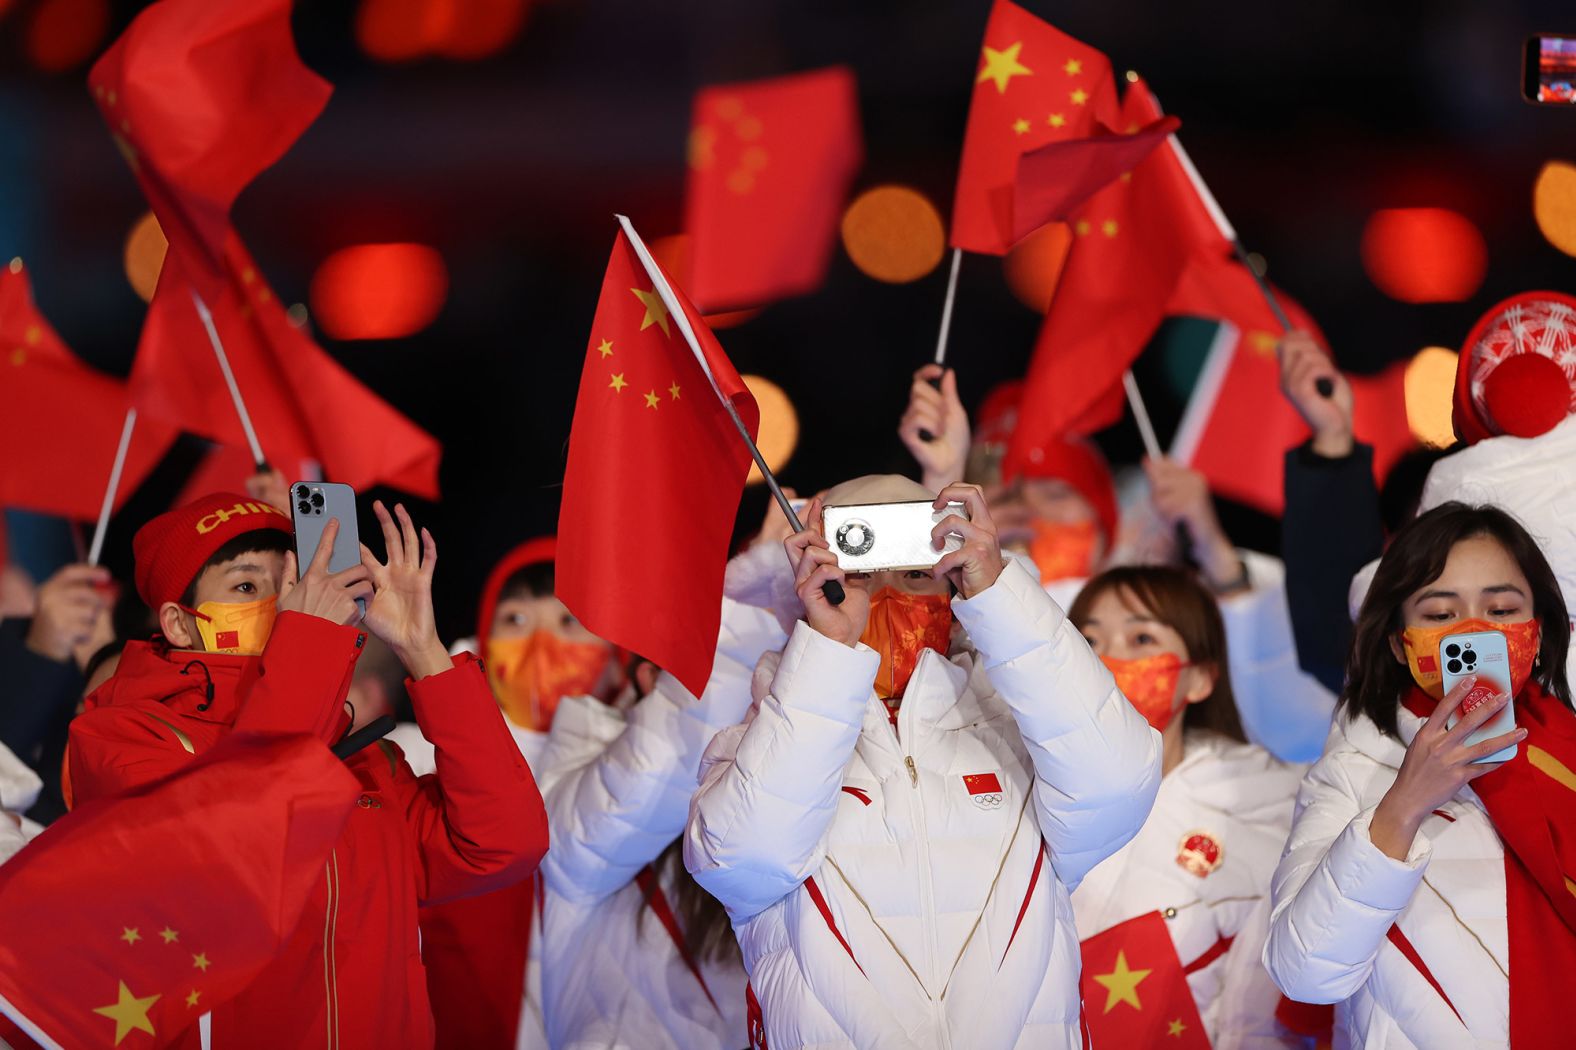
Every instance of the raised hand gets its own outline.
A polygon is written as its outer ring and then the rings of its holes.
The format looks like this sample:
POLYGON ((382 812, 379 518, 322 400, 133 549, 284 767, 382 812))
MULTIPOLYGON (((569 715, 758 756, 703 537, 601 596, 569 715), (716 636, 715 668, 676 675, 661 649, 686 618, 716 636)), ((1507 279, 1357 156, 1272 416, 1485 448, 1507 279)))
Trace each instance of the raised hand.
POLYGON ((384 537, 388 562, 381 564, 363 543, 361 565, 370 575, 375 593, 366 617, 367 628, 388 644, 414 679, 448 670, 453 665, 437 634, 432 603, 432 580, 437 554, 434 540, 424 527, 419 534, 403 505, 397 505, 393 517, 379 500, 372 505, 384 537))
POLYGON ((957 394, 955 372, 933 363, 924 366, 914 373, 908 406, 899 424, 899 437, 922 468, 924 485, 934 491, 963 479, 971 437, 967 415, 957 394), (922 431, 929 434, 933 440, 926 441, 920 436, 922 431), (937 379, 940 383, 939 390, 931 385, 937 379))
POLYGON ((26 648, 49 660, 63 664, 72 657, 75 650, 93 637, 99 616, 108 603, 107 593, 103 588, 111 579, 107 569, 83 564, 63 566, 37 590, 35 611, 25 641, 26 648))
POLYGON ((277 605, 280 612, 292 611, 322 618, 339 625, 350 625, 358 622, 363 614, 355 599, 372 600, 373 588, 369 572, 363 565, 355 565, 332 574, 327 569, 340 526, 337 519, 330 519, 323 530, 318 547, 304 575, 299 575, 295 552, 287 552, 277 605))
POLYGON ((248 495, 255 499, 266 503, 288 514, 291 506, 288 482, 282 472, 275 467, 250 475, 245 481, 245 487, 248 495))
POLYGON ((806 529, 789 536, 783 543, 795 575, 795 589, 806 610, 806 620, 814 631, 850 647, 854 647, 864 632, 869 613, 869 596, 864 587, 849 585, 825 539, 822 524, 822 499, 818 495, 806 509, 802 519, 806 529), (839 605, 830 604, 822 589, 833 580, 844 586, 845 600, 839 605))
POLYGON ((1206 579, 1218 593, 1242 578, 1243 566, 1239 555, 1222 528, 1216 514, 1205 475, 1163 456, 1160 460, 1144 459, 1143 466, 1150 482, 1152 504, 1157 515, 1169 526, 1184 524, 1192 545, 1192 553, 1206 579))
POLYGON ((944 555, 930 571, 935 579, 947 578, 966 600, 995 584, 1005 566, 996 527, 980 486, 958 482, 942 489, 933 505, 937 511, 952 502, 965 504, 968 518, 950 514, 932 528, 932 544, 937 550, 943 547, 948 536, 957 535, 964 542, 960 549, 944 555))
POLYGON ((1353 446, 1353 400, 1350 384, 1309 332, 1294 329, 1282 338, 1277 347, 1282 392, 1313 431, 1313 452, 1329 458, 1343 458, 1351 453, 1353 446), (1325 396, 1318 391, 1320 380, 1327 380, 1332 390, 1331 396, 1325 396))

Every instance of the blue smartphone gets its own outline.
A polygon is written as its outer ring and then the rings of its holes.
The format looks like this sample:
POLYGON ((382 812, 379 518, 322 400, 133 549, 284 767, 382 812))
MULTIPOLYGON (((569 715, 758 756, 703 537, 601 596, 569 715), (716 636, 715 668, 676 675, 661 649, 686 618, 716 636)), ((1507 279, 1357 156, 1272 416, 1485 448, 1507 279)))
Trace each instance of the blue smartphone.
MULTIPOLYGON (((1441 641, 1439 655, 1444 690, 1448 693, 1463 678, 1476 675, 1477 683, 1447 720, 1447 727, 1453 727, 1461 717, 1500 694, 1509 694, 1511 681, 1509 653, 1505 635, 1497 630, 1446 635, 1441 641)), ((1471 745, 1514 730, 1513 700, 1467 737, 1466 744, 1471 745)), ((1512 744, 1498 752, 1475 760, 1480 764, 1504 762, 1517 754, 1517 745, 1512 744)))
MULTIPOLYGON (((290 489, 298 572, 304 574, 315 556, 323 533, 330 520, 338 519, 339 529, 329 561, 328 571, 333 574, 361 563, 355 492, 349 485, 335 483, 298 481, 290 489)), ((357 604, 364 617, 366 610, 365 599, 357 598, 357 604)))

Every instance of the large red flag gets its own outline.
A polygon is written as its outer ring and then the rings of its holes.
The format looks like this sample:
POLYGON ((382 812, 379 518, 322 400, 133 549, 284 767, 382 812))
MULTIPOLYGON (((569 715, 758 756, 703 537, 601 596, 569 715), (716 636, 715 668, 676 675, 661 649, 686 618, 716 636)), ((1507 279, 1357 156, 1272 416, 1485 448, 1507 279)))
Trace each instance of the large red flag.
POLYGON ((167 1047, 203 1015, 237 994, 273 959, 291 935, 358 795, 356 779, 317 741, 302 736, 270 737, 242 735, 230 738, 174 775, 116 798, 82 805, 54 824, 0 869, 0 1010, 46 1045, 74 1047, 167 1047))
POLYGON ((331 477, 361 489, 382 482, 431 499, 436 497, 439 443, 357 381, 291 323, 230 224, 229 208, 244 185, 281 156, 323 109, 331 88, 300 62, 290 34, 290 0, 161 0, 144 10, 89 73, 97 105, 159 219, 171 247, 144 327, 130 386, 139 410, 224 444, 244 445, 245 437, 194 302, 194 292, 206 302, 265 452, 281 461, 316 459, 331 477))
MULTIPOLYGON (((1014 458, 1062 434, 1091 432, 1113 423, 1121 414, 1121 376, 1149 340, 1163 316, 1178 280, 1197 259, 1226 258, 1231 244, 1215 224, 1173 148, 1169 144, 1154 151, 1132 171, 1093 196, 1074 214, 1074 240, 1039 335, 1026 380, 1024 405, 1008 456, 1014 458)), ((1122 102, 1123 128, 1136 131, 1160 118, 1159 110, 1142 81, 1131 85, 1122 102)))
POLYGON ((814 290, 822 282, 835 245, 840 213, 863 154, 854 77, 846 67, 833 68, 757 81, 709 86, 696 95, 690 133, 685 228, 691 239, 691 262, 684 286, 693 301, 706 312, 756 306, 814 290))
POLYGON ((1013 238, 1018 241, 1046 223, 1064 220, 1087 199, 1139 163, 1180 127, 1179 119, 1167 115, 1139 129, 1122 134, 1101 126, 1088 138, 1057 141, 1021 155, 1018 163, 1013 202, 1013 238))
POLYGON ((1183 967, 1161 913, 1149 912, 1086 939, 1080 944, 1082 959, 1081 986, 1085 1020, 1094 1046, 1127 1047, 1175 1047, 1181 1050, 1209 1050, 1210 1042, 1186 978, 1190 968, 1183 967))
MULTIPOLYGON (((1235 261, 1193 266, 1177 286, 1167 312, 1222 321, 1170 450, 1178 460, 1205 474, 1214 492, 1277 516, 1284 509, 1284 453, 1308 439, 1309 429, 1280 391, 1276 348, 1282 330, 1252 275, 1235 261)), ((1358 439, 1373 445, 1376 478, 1382 479, 1397 458, 1416 444, 1405 417, 1404 362, 1371 377, 1348 375, 1354 399, 1354 430, 1358 439)), ((1314 319, 1293 298, 1277 290, 1277 298, 1294 326, 1311 332, 1323 346, 1325 341, 1314 319)))
POLYGON ((1063 33, 1008 0, 996 0, 987 24, 966 127, 952 214, 951 245, 957 249, 1004 256, 1016 240, 1013 206, 1015 176, 1020 155, 1051 143, 1089 137, 1100 124, 1116 128, 1121 115, 1109 60, 1103 53, 1063 33))
POLYGON ((681 290, 672 289, 704 353, 709 379, 627 237, 622 231, 615 241, 596 310, 573 419, 558 530, 556 593, 593 633, 658 663, 698 696, 710 674, 719 624, 723 576, 734 519, 751 458, 712 385, 733 403, 753 436, 759 421, 755 402, 716 339, 681 290))
MULTIPOLYGON (((0 273, 0 504, 85 521, 97 518, 131 399, 124 383, 91 369, 73 355, 33 304, 27 272, 17 260, 0 273)), ((115 502, 117 509, 159 462, 176 435, 170 427, 145 418, 135 428, 115 502)))

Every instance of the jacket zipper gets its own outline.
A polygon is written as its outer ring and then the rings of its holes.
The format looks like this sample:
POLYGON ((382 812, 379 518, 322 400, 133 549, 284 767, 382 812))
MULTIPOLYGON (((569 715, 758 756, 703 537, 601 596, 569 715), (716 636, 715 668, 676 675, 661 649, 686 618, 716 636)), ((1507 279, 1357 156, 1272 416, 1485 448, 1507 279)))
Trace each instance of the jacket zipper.
MULTIPOLYGON (((912 755, 905 755, 904 762, 916 793, 914 797, 915 824, 918 840, 923 917, 928 943, 927 977, 934 973, 939 955, 939 945, 927 821, 916 763, 912 755)), ((933 1019, 943 1047, 950 1050, 951 1044, 942 1004, 922 986, 930 1002, 933 1019)), ((908 746, 913 747, 912 705, 904 704, 899 713, 899 720, 907 722, 902 732, 902 739, 908 746)))
POLYGON ((334 947, 337 934, 337 908, 339 893, 338 892, 337 847, 331 850, 330 861, 325 866, 328 894, 325 910, 324 954, 325 972, 325 995, 327 1034, 326 1046, 331 1050, 338 1047, 338 1032, 339 1010, 337 998, 337 969, 334 947))

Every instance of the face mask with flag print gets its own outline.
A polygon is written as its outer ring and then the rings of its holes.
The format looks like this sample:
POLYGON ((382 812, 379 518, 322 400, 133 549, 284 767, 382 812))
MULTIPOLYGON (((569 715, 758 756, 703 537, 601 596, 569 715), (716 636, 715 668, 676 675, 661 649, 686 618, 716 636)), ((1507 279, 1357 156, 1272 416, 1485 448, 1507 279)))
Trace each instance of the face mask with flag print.
POLYGON ((247 656, 260 654, 266 645, 277 617, 277 596, 270 596, 253 602, 236 603, 204 602, 195 609, 183 609, 193 616, 205 651, 218 654, 247 656))
POLYGON ((1402 645, 1413 679, 1424 692, 1437 701, 1444 696, 1443 680, 1439 660, 1439 644, 1447 635, 1498 630, 1506 636, 1510 667, 1512 696, 1518 695, 1530 677, 1541 641, 1541 626, 1536 618, 1516 623, 1495 623, 1480 619, 1461 620, 1433 627, 1407 626, 1401 633, 1402 645))
POLYGON ((880 589, 871 595, 869 617, 860 641, 880 654, 880 664, 874 685, 877 695, 884 700, 902 696, 924 649, 931 649, 945 656, 949 648, 953 615, 948 595, 912 595, 889 586, 880 589))
POLYGON ((1042 585, 1065 579, 1075 579, 1087 577, 1093 574, 1095 549, 1099 536, 1098 526, 1092 521, 1070 524, 1035 520, 1032 524, 1033 533, 1028 550, 1029 556, 1039 570, 1042 585))
POLYGON ((1163 732, 1175 715, 1174 703, 1181 671, 1189 665, 1174 653, 1164 652, 1155 655, 1133 659, 1123 659, 1105 655, 1099 657, 1113 676, 1120 691, 1153 728, 1163 732))
POLYGON ((600 682, 612 655, 609 646, 598 642, 570 642, 550 630, 537 630, 523 637, 488 639, 485 659, 489 681, 504 713, 515 725, 539 732, 549 731, 559 701, 565 696, 590 694, 600 682))

